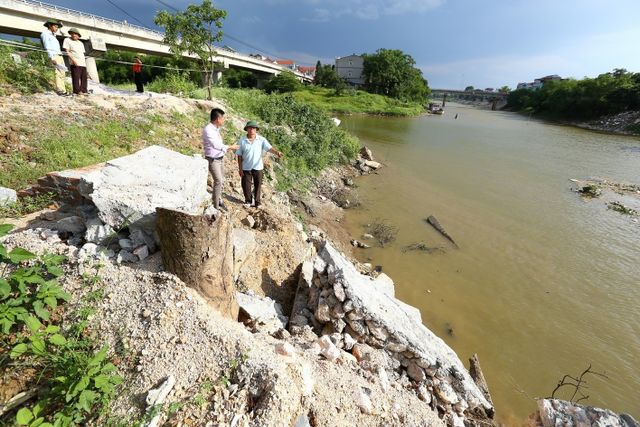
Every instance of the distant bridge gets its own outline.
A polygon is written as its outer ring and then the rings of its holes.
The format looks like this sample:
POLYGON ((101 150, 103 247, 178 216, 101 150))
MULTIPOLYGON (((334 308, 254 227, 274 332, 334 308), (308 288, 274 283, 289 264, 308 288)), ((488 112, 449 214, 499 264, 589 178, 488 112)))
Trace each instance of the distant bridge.
MULTIPOLYGON (((43 24, 47 19, 59 19, 64 25, 63 30, 65 34, 69 27, 76 27, 82 34, 82 39, 91 55, 100 54, 109 48, 156 55, 170 56, 169 47, 163 43, 164 34, 147 28, 53 5, 31 0, 0 0, 0 33, 37 38, 44 29, 43 24)), ((233 67, 252 71, 260 78, 265 79, 272 75, 276 75, 284 71, 291 71, 283 66, 246 55, 218 48, 214 61, 222 64, 223 68, 233 67)), ((93 79, 98 80, 97 70, 94 58, 87 58, 87 71, 93 79)), ((297 71, 292 72, 302 81, 309 81, 312 79, 297 71)), ((195 58, 194 55, 183 54, 186 57, 195 58)))
POLYGON ((468 91, 449 89, 431 89, 431 97, 436 98, 449 99, 447 100, 459 99, 474 102, 491 104, 492 110, 497 110, 502 108, 507 104, 508 93, 479 90, 468 91))

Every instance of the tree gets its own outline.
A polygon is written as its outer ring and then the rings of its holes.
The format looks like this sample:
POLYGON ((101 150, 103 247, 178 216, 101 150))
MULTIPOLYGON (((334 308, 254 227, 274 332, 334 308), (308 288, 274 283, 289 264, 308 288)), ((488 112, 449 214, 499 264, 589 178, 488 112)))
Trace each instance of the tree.
POLYGON ((293 92, 299 89, 301 85, 300 81, 298 79, 293 72, 289 71, 284 71, 277 75, 270 78, 265 85, 265 91, 268 93, 278 92, 279 93, 293 92))
POLYGON ((313 82, 315 85, 320 85, 319 78, 319 73, 322 67, 320 60, 318 60, 316 64, 315 73, 314 77, 313 82))
POLYGON ((499 88, 499 92, 503 93, 507 93, 511 92, 511 90, 508 85, 507 87, 506 85, 499 88))
POLYGON ((425 101, 430 91, 426 81, 422 76, 422 72, 416 68, 414 59, 400 50, 378 49, 375 54, 364 55, 364 62, 363 75, 367 91, 403 100, 420 102, 425 101))
POLYGON ((463 90, 466 92, 470 92, 474 91, 475 87, 474 89, 474 86, 468 86, 463 90))
POLYGON ((215 66, 214 60, 216 53, 213 43, 222 40, 222 21, 226 18, 227 12, 215 8, 210 0, 203 0, 201 5, 190 4, 184 11, 179 11, 174 14, 164 10, 157 13, 154 19, 155 24, 164 28, 165 32, 164 42, 170 46, 170 51, 175 55, 186 53, 196 55, 205 74, 208 92, 208 99, 212 98, 211 88, 215 66))

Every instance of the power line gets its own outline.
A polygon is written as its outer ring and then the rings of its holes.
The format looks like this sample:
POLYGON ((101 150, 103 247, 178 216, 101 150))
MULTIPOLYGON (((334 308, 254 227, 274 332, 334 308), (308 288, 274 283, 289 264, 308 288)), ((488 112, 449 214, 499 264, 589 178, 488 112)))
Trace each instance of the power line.
POLYGON ((147 25, 134 16, 129 13, 124 9, 119 6, 111 0, 105 0, 109 3, 128 16, 143 26, 146 27, 147 25))
MULTIPOLYGON (((267 55, 268 56, 277 57, 280 56, 266 51, 241 40, 234 36, 226 32, 223 32, 223 36, 240 44, 250 48, 256 51, 267 55)), ((179 9, 173 6, 162 0, 155 0, 160 4, 171 9, 176 12, 180 11, 179 9)), ((309 65, 311 64, 306 64, 309 65)))

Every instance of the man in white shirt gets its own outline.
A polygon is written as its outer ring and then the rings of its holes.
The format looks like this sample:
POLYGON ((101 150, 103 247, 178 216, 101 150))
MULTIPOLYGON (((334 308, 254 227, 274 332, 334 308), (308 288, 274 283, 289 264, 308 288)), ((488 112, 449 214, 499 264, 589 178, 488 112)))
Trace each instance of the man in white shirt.
POLYGON ((41 39, 44 47, 54 68, 55 74, 55 85, 58 95, 65 96, 70 95, 66 92, 65 81, 65 73, 67 69, 63 60, 59 42, 55 35, 59 29, 63 26, 61 22, 50 19, 43 24, 47 29, 41 33, 41 39))
POLYGON ((213 207, 216 209, 226 209, 221 200, 222 187, 224 182, 224 156, 229 149, 234 150, 238 149, 238 145, 234 145, 228 146, 224 144, 219 130, 223 126, 225 119, 223 110, 218 108, 213 108, 210 114, 210 123, 206 125, 203 131, 203 144, 204 154, 209 163, 209 169, 213 177, 214 182, 213 189, 213 207))
POLYGON ((63 48, 69 56, 70 62, 70 68, 72 79, 73 93, 77 95, 88 95, 87 84, 87 75, 84 44, 80 39, 81 35, 75 27, 68 30, 70 38, 66 38, 63 43, 63 48))

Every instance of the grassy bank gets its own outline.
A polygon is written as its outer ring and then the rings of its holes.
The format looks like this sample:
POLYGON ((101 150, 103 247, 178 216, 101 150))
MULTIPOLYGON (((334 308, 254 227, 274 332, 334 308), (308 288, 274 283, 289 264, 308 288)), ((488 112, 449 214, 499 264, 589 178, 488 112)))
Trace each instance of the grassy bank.
POLYGON ((278 186, 282 191, 292 187, 299 188, 308 183, 308 179, 316 175, 323 169, 332 165, 348 162, 356 156, 359 146, 357 139, 331 122, 326 112, 316 106, 299 101, 294 94, 268 95, 257 89, 235 89, 215 88, 213 96, 222 100, 239 116, 255 119, 264 124, 260 133, 281 149, 285 155, 283 161, 284 168, 280 169, 278 186))
POLYGON ((340 113, 359 113, 383 115, 410 116, 415 116, 424 113, 424 106, 418 103, 405 102, 391 98, 358 90, 346 90, 340 95, 335 95, 335 90, 320 87, 310 86, 294 93, 295 98, 299 101, 311 104, 327 112, 340 113))

